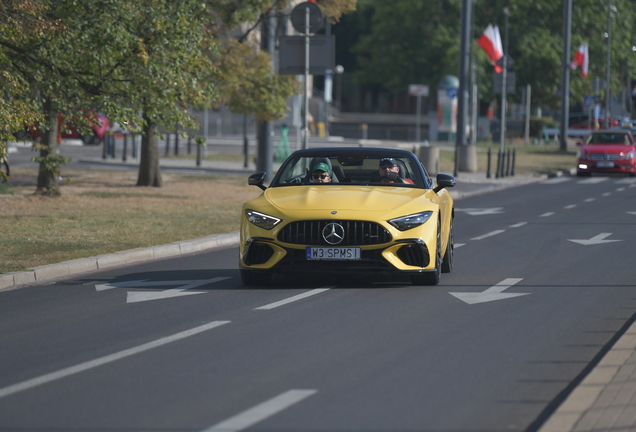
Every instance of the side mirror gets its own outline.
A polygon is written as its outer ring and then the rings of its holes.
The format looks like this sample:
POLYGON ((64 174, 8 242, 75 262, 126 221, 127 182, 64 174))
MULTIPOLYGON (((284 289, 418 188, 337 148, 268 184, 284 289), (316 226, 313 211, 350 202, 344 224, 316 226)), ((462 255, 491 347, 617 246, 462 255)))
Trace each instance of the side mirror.
POLYGON ((437 174, 436 179, 437 186, 432 190, 436 193, 445 188, 454 187, 456 184, 456 180, 453 176, 446 174, 437 174))
POLYGON ((267 189, 267 186, 263 185, 263 183, 266 177, 267 173, 265 172, 258 172, 260 173, 255 173, 249 176, 248 181, 248 185, 253 185, 257 186, 263 190, 267 189))

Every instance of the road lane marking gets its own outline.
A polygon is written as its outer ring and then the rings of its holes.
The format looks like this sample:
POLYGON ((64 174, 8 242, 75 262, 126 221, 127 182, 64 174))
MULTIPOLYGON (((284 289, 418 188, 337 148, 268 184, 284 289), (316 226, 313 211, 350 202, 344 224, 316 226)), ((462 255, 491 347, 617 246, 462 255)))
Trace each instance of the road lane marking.
POLYGON ((511 225, 510 226, 511 228, 515 228, 523 226, 527 224, 527 222, 519 222, 519 223, 511 225))
POLYGON ((474 216, 487 215, 504 213, 503 207, 497 207, 495 208, 455 208, 455 212, 464 212, 470 215, 474 216))
POLYGON ((539 216, 542 217, 547 217, 551 216, 555 214, 554 212, 547 212, 539 216))
POLYGON ((570 181, 570 178, 566 177, 553 177, 553 178, 540 182, 542 184, 556 184, 564 182, 570 181))
POLYGON ((625 190, 625 189, 624 187, 620 187, 616 189, 616 192, 621 192, 625 190))
POLYGON ((255 308, 254 310, 270 310, 275 308, 281 306, 321 293, 329 290, 334 287, 326 287, 324 288, 314 289, 298 295, 290 297, 286 299, 255 308))
POLYGON ((601 195, 604 197, 606 197, 611 195, 611 192, 606 192, 601 195))
POLYGON ((201 432, 238 432, 266 419, 316 393, 316 389, 292 389, 236 415, 204 430, 201 432))
POLYGON ((588 198, 583 201, 585 202, 592 202, 596 200, 596 198, 588 198))
POLYGON ((607 180, 609 178, 605 177, 592 177, 584 180, 580 180, 576 183, 581 184, 595 184, 603 182, 607 180))
POLYGON ((63 378, 121 359, 155 348, 177 341, 220 326, 224 324, 230 323, 230 321, 214 321, 207 324, 194 328, 144 344, 96 359, 63 369, 31 379, 6 387, 0 389, 0 398, 22 391, 26 390, 63 378))
POLYGON ((497 230, 490 232, 481 236, 476 237, 471 239, 472 240, 480 240, 499 234, 505 232, 505 230, 497 230))
POLYGON ((465 243, 456 243, 453 245, 455 249, 461 247, 465 245, 465 243))
POLYGON ((576 205, 574 204, 570 204, 572 205, 568 205, 563 208, 565 209, 571 209, 576 207, 576 205))
POLYGON ((505 299, 508 299, 523 296, 531 294, 532 293, 503 293, 506 289, 511 287, 519 282, 523 280, 523 278, 508 278, 481 292, 476 293, 472 292, 448 292, 453 296, 462 301, 470 305, 505 299))

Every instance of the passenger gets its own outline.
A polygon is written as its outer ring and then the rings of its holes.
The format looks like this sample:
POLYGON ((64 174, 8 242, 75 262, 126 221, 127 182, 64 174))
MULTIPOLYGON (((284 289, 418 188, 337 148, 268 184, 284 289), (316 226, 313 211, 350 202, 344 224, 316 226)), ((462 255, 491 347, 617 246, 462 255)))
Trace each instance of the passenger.
POLYGON ((310 182, 315 183, 331 183, 332 179, 330 170, 329 166, 325 163, 320 162, 316 164, 312 169, 311 177, 310 182))
POLYGON ((396 159, 392 158, 382 158, 380 162, 378 170, 380 177, 380 182, 385 183, 407 183, 412 184, 414 183, 411 179, 402 178, 400 175, 400 167, 396 159))

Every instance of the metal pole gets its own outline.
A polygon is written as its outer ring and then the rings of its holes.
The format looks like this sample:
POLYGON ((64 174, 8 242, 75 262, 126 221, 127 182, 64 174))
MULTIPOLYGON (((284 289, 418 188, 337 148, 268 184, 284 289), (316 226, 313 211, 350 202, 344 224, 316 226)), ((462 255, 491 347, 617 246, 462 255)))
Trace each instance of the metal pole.
POLYGON ((609 130, 610 124, 610 70, 611 48, 611 0, 608 0, 607 23, 607 32, 606 36, 607 40, 606 67, 606 80, 605 109, 605 128, 609 130))
POLYGON ((529 143, 529 130, 530 126, 531 106, 531 85, 527 83, 526 92, 526 112, 525 125, 524 142, 527 146, 529 143))
POLYGON ((303 149, 308 149, 308 139, 309 131, 308 126, 309 104, 309 63, 310 53, 309 55, 310 45, 309 33, 310 23, 310 11, 309 7, 305 7, 305 58, 304 81, 304 115, 303 124, 304 134, 303 149))
POLYGON ((506 110, 507 88, 507 67, 508 45, 508 17, 509 11, 506 6, 503 10, 505 17, 504 46, 503 63, 502 80, 501 103, 500 136, 500 153, 504 153, 505 149, 506 110))
POLYGON ((415 140, 416 142, 420 142, 421 115, 421 95, 419 94, 417 95, 416 104, 416 123, 415 140))
POLYGON ((471 42, 470 31, 470 23, 472 0, 463 0, 462 8, 461 29, 460 58, 459 78, 458 101, 458 110, 456 144, 456 153, 454 175, 457 176, 459 169, 459 146, 464 146, 467 144, 466 139, 466 131, 468 108, 468 102, 469 66, 470 62, 469 53, 469 47, 471 42))
POLYGON ((563 36, 564 44, 562 62, 562 99, 561 116, 560 139, 560 150, 564 151, 567 150, 567 141, 569 122, 569 97, 570 75, 569 61, 570 53, 571 16, 572 12, 572 0, 564 0, 564 32, 563 36))

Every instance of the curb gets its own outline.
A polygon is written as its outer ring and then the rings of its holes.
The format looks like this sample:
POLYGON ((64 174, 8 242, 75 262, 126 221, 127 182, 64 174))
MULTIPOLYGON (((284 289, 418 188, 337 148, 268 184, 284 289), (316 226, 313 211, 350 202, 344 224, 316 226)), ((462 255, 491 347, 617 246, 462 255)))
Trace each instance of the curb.
POLYGON ((59 263, 36 267, 27 271, 0 274, 0 291, 13 288, 21 285, 47 281, 58 278, 77 274, 95 271, 117 266, 200 252, 220 247, 238 244, 239 240, 239 231, 231 232, 232 233, 212 235, 193 240, 183 241, 163 245, 141 248, 66 261, 59 263))

